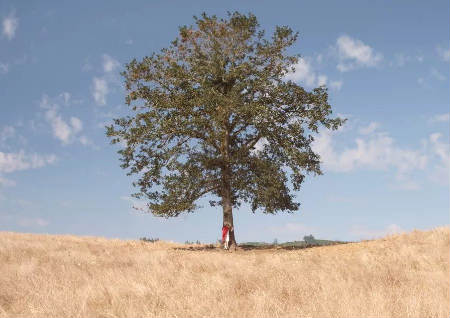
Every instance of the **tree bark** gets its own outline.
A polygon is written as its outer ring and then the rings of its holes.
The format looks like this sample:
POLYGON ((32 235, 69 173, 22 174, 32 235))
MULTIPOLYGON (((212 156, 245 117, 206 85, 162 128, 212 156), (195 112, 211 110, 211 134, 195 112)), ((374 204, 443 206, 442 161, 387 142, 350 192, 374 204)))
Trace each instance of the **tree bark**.
POLYGON ((224 164, 222 168, 222 195, 223 217, 223 226, 225 223, 229 223, 231 227, 229 231, 229 248, 233 245, 235 250, 237 245, 236 243, 233 219, 232 208, 232 170, 230 164, 229 148, 230 140, 230 133, 228 125, 228 121, 225 125, 225 133, 222 146, 222 155, 224 160, 224 164))
POLYGON ((229 242, 229 246, 230 248, 233 244, 236 251, 237 244, 235 238, 235 234, 234 227, 232 210, 231 189, 231 176, 230 169, 226 168, 223 172, 223 179, 224 183, 223 188, 222 204, 223 208, 223 226, 228 222, 231 226, 229 237, 230 241, 229 242))

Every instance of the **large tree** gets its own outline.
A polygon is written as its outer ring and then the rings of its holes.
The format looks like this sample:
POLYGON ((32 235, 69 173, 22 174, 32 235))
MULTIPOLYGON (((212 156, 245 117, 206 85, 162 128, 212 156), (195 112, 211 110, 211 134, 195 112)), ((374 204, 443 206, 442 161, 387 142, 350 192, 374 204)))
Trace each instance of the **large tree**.
MULTIPOLYGON (((131 109, 132 115, 113 120, 115 124, 106 128, 112 143, 123 142, 126 146, 120 150, 122 167, 129 170, 128 175, 136 174, 137 181, 132 184, 140 190, 132 196, 148 201, 146 210, 158 216, 174 217, 183 212, 192 212, 199 207, 194 202, 208 193, 214 195, 211 206, 223 206, 223 221, 233 225, 232 209, 244 202, 250 203, 252 211, 261 210, 265 213, 290 212, 298 210, 300 204, 295 202, 287 183, 289 175, 294 190, 299 190, 306 174, 321 174, 319 155, 312 151, 311 144, 321 125, 329 129, 336 129, 343 123, 343 119, 330 117, 332 112, 326 87, 321 86, 310 91, 285 78, 288 73, 294 71, 299 55, 287 55, 286 50, 295 43, 298 34, 285 26, 276 28, 270 39, 266 37, 253 14, 246 15, 236 12, 228 14, 227 20, 204 14, 195 18, 195 26, 183 26, 179 28, 179 35, 168 47, 139 61, 135 59, 128 63, 123 74, 127 92, 126 103, 131 109)), ((234 230, 230 234, 231 244, 236 244, 234 230)))

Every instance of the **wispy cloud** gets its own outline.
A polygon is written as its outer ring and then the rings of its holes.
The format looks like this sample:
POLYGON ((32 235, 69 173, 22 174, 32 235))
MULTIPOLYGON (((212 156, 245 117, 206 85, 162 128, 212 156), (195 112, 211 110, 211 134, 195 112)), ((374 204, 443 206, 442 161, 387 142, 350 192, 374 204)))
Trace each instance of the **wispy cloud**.
POLYGON ((449 122, 450 118, 450 113, 445 113, 443 114, 439 114, 432 117, 429 120, 430 123, 445 122, 449 122))
POLYGON ((260 138, 257 143, 254 145, 254 149, 250 150, 250 153, 256 155, 260 152, 264 150, 265 146, 269 144, 269 141, 265 138, 260 138))
POLYGON ((435 68, 431 68, 430 73, 432 77, 440 81, 444 81, 446 78, 445 76, 436 69, 435 68))
POLYGON ((8 73, 9 69, 9 64, 4 63, 0 62, 0 74, 4 74, 8 73))
POLYGON ((334 48, 336 51, 339 62, 337 66, 337 69, 342 72, 350 71, 351 70, 362 67, 373 67, 377 65, 383 58, 382 54, 377 52, 371 47, 365 44, 360 40, 354 39, 347 35, 343 35, 338 38, 336 42, 336 46, 334 48))
POLYGON ((428 156, 420 150, 407 149, 397 146, 395 140, 386 133, 377 131, 378 123, 372 123, 358 130, 364 135, 354 140, 354 146, 337 152, 333 139, 339 132, 331 132, 327 130, 322 131, 317 137, 313 143, 313 150, 319 154, 325 170, 337 172, 350 172, 361 169, 376 170, 383 170, 394 169, 396 173, 395 178, 400 188, 416 189, 417 186, 412 187, 412 180, 409 175, 416 170, 425 170, 428 160, 428 156), (403 187, 406 183, 408 186, 403 187))
POLYGON ((297 64, 294 65, 294 71, 288 73, 285 77, 286 80, 291 80, 294 82, 301 82, 308 87, 312 88, 318 86, 325 85, 327 81, 327 76, 321 74, 317 74, 313 69, 312 65, 310 61, 304 58, 300 58, 297 64))
POLYGON ((47 95, 43 95, 40 103, 40 107, 45 110, 44 117, 51 126, 53 135, 56 139, 60 140, 63 145, 67 145, 77 141, 86 146, 93 146, 93 143, 85 136, 80 134, 83 129, 83 124, 82 120, 74 116, 64 119, 60 112, 60 103, 64 103, 66 106, 71 104, 71 97, 70 93, 65 92, 60 94, 57 98, 50 99, 47 95))
POLYGON ((93 94, 94 99, 98 106, 99 105, 106 105, 106 97, 109 92, 108 84, 106 80, 107 79, 102 78, 94 77, 92 86, 93 94))
POLYGON ((103 62, 103 64, 102 62, 104 72, 107 73, 112 72, 120 66, 120 64, 117 60, 106 54, 103 54, 102 58, 103 62))
MULTIPOLYGON (((320 133, 317 137, 313 145, 315 150, 319 153, 326 168, 331 171, 341 172, 352 171, 361 168, 368 168, 380 170, 386 169, 391 166, 395 167, 401 171, 406 171, 414 169, 423 169, 426 164, 426 156, 417 151, 407 149, 403 149, 395 145, 395 141, 388 134, 383 132, 370 134, 363 138, 355 138, 355 147, 346 149, 340 153, 335 150, 332 139, 334 134, 327 130, 320 133)), ((370 129, 366 128, 361 128, 368 133, 370 129)))
POLYGON ((56 161, 57 157, 53 154, 49 155, 40 155, 35 153, 31 154, 26 154, 24 150, 20 150, 19 152, 12 153, 8 153, 0 152, 0 173, 11 173, 17 171, 32 169, 40 168, 50 164, 52 164, 56 161))
POLYGON ((438 159, 438 164, 434 166, 434 168, 430 175, 431 180, 435 181, 441 184, 447 185, 450 180, 450 145, 448 142, 442 141, 442 137, 443 137, 441 133, 434 133, 429 136, 429 142, 431 149, 431 153, 438 159))
POLYGON ((436 49, 436 51, 439 57, 444 61, 449 62, 450 60, 450 48, 442 48, 441 46, 437 46, 436 49))
POLYGON ((364 135, 372 134, 380 125, 379 123, 375 122, 371 122, 368 126, 364 127, 361 127, 359 130, 360 133, 364 135))
POLYGON ((349 233, 357 239, 361 240, 366 239, 374 239, 381 238, 386 236, 405 232, 401 227, 396 224, 389 224, 383 229, 371 229, 364 225, 353 225, 350 230, 349 233))
POLYGON ((17 222, 20 226, 25 227, 44 227, 48 225, 49 223, 48 221, 42 218, 24 217, 20 217, 17 222))
POLYGON ((109 84, 117 82, 115 71, 120 67, 120 63, 115 59, 107 54, 102 54, 102 63, 103 75, 94 77, 92 81, 92 87, 91 85, 92 94, 97 105, 103 106, 106 105, 107 99, 106 101, 107 96, 110 92, 109 84))
POLYGON ((3 19, 2 24, 2 34, 8 38, 10 40, 12 40, 15 36, 17 28, 18 28, 19 22, 18 18, 15 16, 15 12, 13 10, 7 17, 3 19))
POLYGON ((14 127, 9 125, 5 125, 0 131, 0 146, 3 146, 5 142, 9 139, 13 138, 15 135, 16 131, 14 127))
MULTIPOLYGON (((46 110, 45 115, 46 120, 50 123, 54 137, 61 141, 65 145, 72 143, 74 141, 75 137, 83 128, 82 122, 79 118, 72 116, 66 122, 59 113, 59 105, 56 103, 51 101, 47 95, 44 95, 41 100, 40 107, 46 110)), ((67 100, 67 94, 63 97, 67 100)))
POLYGON ((341 80, 337 81, 331 81, 330 84, 330 88, 336 91, 340 91, 343 85, 343 81, 341 80))
MULTIPOLYGON (((392 170, 394 171, 391 189, 412 190, 417 190, 422 187, 415 175, 418 171, 426 171, 432 181, 442 184, 449 184, 450 174, 450 146, 441 133, 431 133, 427 139, 423 139, 419 148, 412 149, 399 146, 393 138, 386 132, 379 130, 380 124, 376 122, 358 128, 360 135, 354 139, 354 145, 340 151, 336 149, 337 136, 342 133, 342 129, 332 132, 325 130, 319 133, 312 145, 313 150, 320 155, 324 170, 335 172, 346 173, 362 170, 387 171, 392 170)), ((449 114, 441 114, 432 118, 433 121, 449 121, 449 114)))
POLYGON ((402 53, 396 53, 392 59, 389 64, 391 66, 402 67, 409 63, 415 62, 420 63, 424 62, 424 57, 421 55, 410 55, 402 53))
POLYGON ((16 185, 16 182, 12 180, 8 179, 5 178, 0 175, 0 187, 11 187, 16 185))

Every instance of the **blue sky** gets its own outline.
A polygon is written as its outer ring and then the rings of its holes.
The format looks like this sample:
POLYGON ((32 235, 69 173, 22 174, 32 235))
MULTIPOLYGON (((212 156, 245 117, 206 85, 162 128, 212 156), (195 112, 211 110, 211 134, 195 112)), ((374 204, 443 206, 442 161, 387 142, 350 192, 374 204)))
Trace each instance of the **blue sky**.
POLYGON ((220 235, 222 210, 208 206, 208 197, 200 201, 204 207, 197 212, 172 219, 159 218, 133 210, 132 205, 143 204, 131 198, 133 178, 119 167, 118 145, 110 145, 103 126, 127 112, 120 70, 133 58, 141 58, 165 47, 176 37, 178 26, 193 23, 193 16, 205 12, 223 17, 227 11, 253 12, 269 35, 276 25, 287 25, 300 33, 299 39, 289 52, 303 55, 295 70, 289 77, 308 89, 321 84, 327 85, 334 112, 348 118, 346 125, 336 132, 321 131, 313 145, 322 158, 324 175, 308 178, 297 196, 302 204, 298 213, 272 215, 252 214, 246 205, 234 211, 237 241, 299 240, 308 234, 327 239, 356 240, 378 237, 390 233, 449 225, 449 37, 449 1, 323 1, 319 2, 225 1, 159 1, 33 2, 1 1, 0 9, 0 231, 87 235, 123 238, 158 237, 165 240, 214 242, 220 235))

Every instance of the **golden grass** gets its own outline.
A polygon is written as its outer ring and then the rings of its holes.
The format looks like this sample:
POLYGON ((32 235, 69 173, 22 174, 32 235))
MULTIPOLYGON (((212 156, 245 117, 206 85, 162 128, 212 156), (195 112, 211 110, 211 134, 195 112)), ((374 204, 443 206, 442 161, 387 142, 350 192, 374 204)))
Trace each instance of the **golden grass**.
POLYGON ((450 286, 449 257, 450 233, 448 226, 426 231, 416 231, 406 234, 390 236, 380 240, 291 251, 276 250, 227 252, 223 251, 196 251, 174 250, 179 244, 165 242, 149 243, 88 237, 42 235, 0 232, 0 317, 450 317, 450 286))

